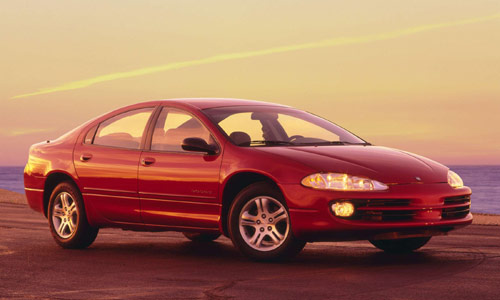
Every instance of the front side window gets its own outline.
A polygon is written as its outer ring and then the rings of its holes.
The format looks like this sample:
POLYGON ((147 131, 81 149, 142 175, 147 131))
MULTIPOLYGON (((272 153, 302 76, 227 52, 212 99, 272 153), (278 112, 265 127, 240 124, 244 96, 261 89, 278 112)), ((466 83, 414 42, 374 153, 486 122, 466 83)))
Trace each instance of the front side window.
POLYGON ((306 112, 290 108, 267 106, 235 106, 231 107, 210 108, 203 111, 229 138, 234 144, 241 146, 273 146, 324 145, 367 144, 366 142, 340 127, 326 120, 306 112))
POLYGON ((236 132, 245 132, 250 138, 250 140, 263 140, 262 124, 258 120, 254 120, 251 118, 252 112, 242 112, 240 113, 236 113, 229 116, 223 120, 218 124, 226 133, 230 134, 236 132))
POLYGON ((187 152, 182 149, 182 144, 185 138, 200 138, 206 141, 210 145, 216 145, 209 131, 198 119, 187 113, 181 110, 164 107, 161 112, 155 125, 152 138, 151 146, 151 150, 160 151, 187 152))
POLYGON ((140 147, 142 138, 148 121, 154 108, 145 108, 128 111, 115 116, 101 123, 97 129, 95 136, 93 140, 93 144, 98 145, 123 148, 132 149, 139 149, 140 147))

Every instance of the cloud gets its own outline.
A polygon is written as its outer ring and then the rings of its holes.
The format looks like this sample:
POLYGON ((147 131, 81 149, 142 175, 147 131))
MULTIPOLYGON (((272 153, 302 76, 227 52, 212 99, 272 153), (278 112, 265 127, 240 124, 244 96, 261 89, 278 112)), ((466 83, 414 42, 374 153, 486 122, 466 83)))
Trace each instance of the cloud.
POLYGON ((64 91, 84 88, 99 83, 121 79, 141 76, 165 71, 215 63, 225 61, 241 59, 301 50, 347 45, 361 44, 392 39, 444 28, 477 23, 500 19, 500 13, 497 14, 455 21, 417 26, 383 33, 351 37, 341 37, 323 40, 314 42, 276 47, 266 49, 217 55, 205 58, 171 63, 157 66, 149 67, 123 72, 111 73, 87 79, 69 82, 55 87, 38 89, 38 91, 15 96, 11 99, 21 98, 64 91))
POLYGON ((13 137, 17 136, 26 135, 32 134, 46 132, 50 132, 54 130, 52 129, 32 128, 15 128, 13 129, 0 129, 0 134, 7 136, 13 137))

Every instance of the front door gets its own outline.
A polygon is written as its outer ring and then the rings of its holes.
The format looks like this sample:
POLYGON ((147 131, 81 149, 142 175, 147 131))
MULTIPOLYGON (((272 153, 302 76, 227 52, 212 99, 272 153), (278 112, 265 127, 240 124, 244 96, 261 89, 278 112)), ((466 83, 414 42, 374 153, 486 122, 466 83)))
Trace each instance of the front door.
POLYGON ((221 205, 217 200, 219 184, 219 174, 222 157, 220 153, 209 155, 205 153, 184 151, 181 146, 182 142, 185 138, 195 137, 202 138, 210 144, 216 145, 210 133, 198 119, 190 114, 178 109, 164 107, 159 115, 153 131, 150 151, 144 151, 141 155, 141 160, 139 166, 139 193, 141 201, 142 220, 147 224, 164 225, 172 227, 217 228, 218 226, 221 205))
POLYGON ((82 194, 91 213, 97 214, 97 218, 93 217, 103 223, 110 222, 141 223, 137 176, 139 160, 140 160, 142 139, 148 121, 154 108, 150 107, 132 110, 114 116, 102 122, 88 132, 83 143, 77 143, 74 152, 74 163, 82 188, 82 194))

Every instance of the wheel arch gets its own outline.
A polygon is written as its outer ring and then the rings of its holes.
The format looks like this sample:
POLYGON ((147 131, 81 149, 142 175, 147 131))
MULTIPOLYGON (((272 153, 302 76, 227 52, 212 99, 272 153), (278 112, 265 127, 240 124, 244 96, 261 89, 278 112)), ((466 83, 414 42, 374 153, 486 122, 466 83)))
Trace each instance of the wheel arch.
POLYGON ((79 189, 74 178, 70 175, 64 172, 60 171, 54 171, 48 175, 45 181, 44 187, 43 200, 43 212, 46 218, 48 215, 48 206, 50 199, 51 194, 57 185, 63 182, 70 182, 73 184, 79 189))
POLYGON ((243 171, 234 174, 229 177, 226 181, 223 187, 222 196, 221 218, 220 223, 220 230, 224 235, 228 236, 227 219, 229 214, 229 210, 233 201, 238 193, 245 188, 250 185, 257 182, 266 182, 271 184, 274 186, 284 195, 284 194, 280 187, 275 180, 268 175, 253 171, 243 171))

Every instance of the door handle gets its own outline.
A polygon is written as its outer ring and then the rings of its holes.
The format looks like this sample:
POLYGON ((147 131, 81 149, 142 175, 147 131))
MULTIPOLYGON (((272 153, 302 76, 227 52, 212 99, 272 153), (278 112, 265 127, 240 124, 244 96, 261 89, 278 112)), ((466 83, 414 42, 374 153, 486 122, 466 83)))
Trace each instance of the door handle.
POLYGON ((141 159, 141 163, 143 166, 147 166, 151 165, 155 163, 155 159, 150 157, 146 157, 146 158, 141 159))
POLYGON ((83 162, 85 162, 91 159, 92 158, 92 154, 86 153, 85 153, 80 156, 80 160, 83 162))

